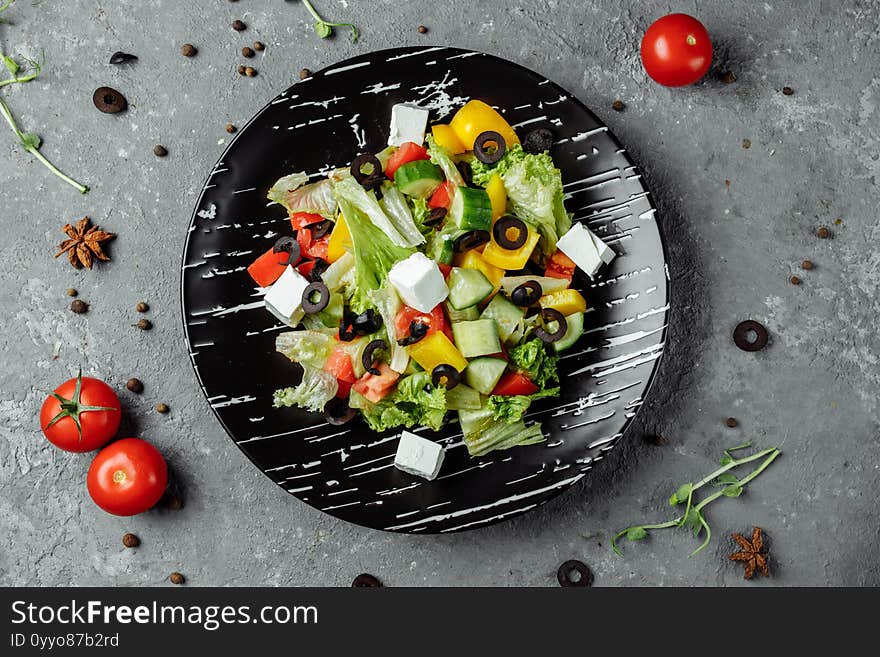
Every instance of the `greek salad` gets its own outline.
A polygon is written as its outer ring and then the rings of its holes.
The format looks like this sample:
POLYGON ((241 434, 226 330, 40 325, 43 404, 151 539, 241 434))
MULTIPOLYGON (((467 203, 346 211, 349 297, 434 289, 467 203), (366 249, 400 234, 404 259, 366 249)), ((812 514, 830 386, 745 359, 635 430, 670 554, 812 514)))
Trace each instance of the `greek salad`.
MULTIPOLYGON (((392 106, 388 146, 377 153, 360 153, 348 167, 333 170, 315 182, 302 172, 277 180, 267 197, 288 210, 292 233, 282 237, 247 269, 256 284, 266 289, 265 308, 294 330, 277 335, 276 349, 303 368, 300 384, 275 391, 275 407, 295 406, 324 414, 330 424, 345 424, 359 415, 373 431, 421 427, 436 431, 456 416, 470 456, 544 441, 540 423, 526 421, 526 411, 535 399, 559 395, 558 357, 582 336, 587 301, 571 284, 576 266, 593 278, 615 253, 583 224, 574 223, 564 206, 562 178, 550 154, 554 135, 547 129, 533 130, 521 138, 498 111, 481 100, 471 100, 459 109, 448 124, 433 124, 426 136, 429 110, 405 103, 392 106)), ((420 434, 403 431, 396 462, 401 469, 430 479, 437 475, 443 456, 443 447, 420 434)))

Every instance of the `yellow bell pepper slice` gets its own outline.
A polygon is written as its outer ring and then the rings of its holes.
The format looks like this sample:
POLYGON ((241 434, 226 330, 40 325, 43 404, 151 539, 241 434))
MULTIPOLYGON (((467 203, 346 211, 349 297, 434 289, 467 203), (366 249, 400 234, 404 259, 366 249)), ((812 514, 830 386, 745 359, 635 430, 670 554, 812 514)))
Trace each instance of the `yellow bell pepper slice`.
POLYGON ((459 138, 455 131, 447 124, 436 124, 431 127, 433 137, 436 144, 446 149, 452 154, 461 154, 468 150, 459 138))
POLYGON ((490 200, 492 209, 492 219, 493 221, 501 217, 506 212, 507 198, 507 194, 501 177, 496 173, 490 177, 489 182, 485 188, 490 200))
POLYGON ((351 248, 351 236, 342 214, 340 214, 337 219, 335 226, 328 241, 327 254, 327 259, 330 263, 334 262, 343 256, 348 248, 351 248))
POLYGON ((478 270, 483 273, 493 286, 493 291, 491 295, 484 300, 484 303, 492 298, 500 289, 501 281, 505 274, 505 270, 494 265, 489 262, 476 250, 468 250, 455 256, 454 261, 454 265, 461 268, 478 270))
POLYGON ((409 347, 410 356, 426 371, 430 373, 437 365, 448 364, 456 368, 460 372, 467 368, 468 362, 457 348, 442 331, 436 331, 409 347))
POLYGON ((549 293, 540 298, 540 303, 542 309, 552 308, 558 311, 563 315, 566 316, 576 313, 582 313, 586 311, 587 307, 586 299, 576 290, 568 288, 549 293))
POLYGON ((484 250, 482 256, 483 260, 492 265, 499 268, 509 270, 516 270, 523 269, 540 238, 540 234, 529 226, 527 240, 520 248, 513 250, 505 249, 496 243, 493 237, 484 250))
POLYGON ((470 100, 456 112, 449 124, 467 150, 473 150, 473 144, 479 134, 486 131, 494 131, 499 133, 504 139, 508 147, 520 143, 519 139, 514 130, 503 117, 500 113, 484 102, 479 100, 470 100))

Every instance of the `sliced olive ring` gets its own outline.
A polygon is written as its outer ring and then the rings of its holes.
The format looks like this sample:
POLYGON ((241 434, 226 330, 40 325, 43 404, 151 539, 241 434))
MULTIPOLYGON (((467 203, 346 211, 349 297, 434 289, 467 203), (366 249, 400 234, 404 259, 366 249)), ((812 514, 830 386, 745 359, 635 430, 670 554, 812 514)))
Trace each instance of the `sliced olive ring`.
POLYGON ((397 340, 398 345, 403 346, 407 346, 418 342, 426 336, 429 328, 427 324, 416 320, 411 320, 409 328, 409 335, 403 338, 397 340))
POLYGON ((382 317, 372 308, 361 314, 356 316, 353 322, 354 329, 357 335, 362 336, 369 335, 375 333, 382 328, 383 324, 382 317))
POLYGON ((534 331, 535 335, 545 343, 550 343, 555 342, 563 338, 567 331, 567 322, 563 314, 557 310, 552 308, 544 308, 541 313, 542 318, 546 325, 556 321, 557 327, 553 333, 549 333, 542 327, 536 327, 534 331))
POLYGON ((591 571, 584 563, 578 560, 570 560, 563 563, 559 568, 557 572, 557 579, 560 586, 565 587, 588 587, 592 584, 593 578, 591 571))
POLYGON ((442 207, 438 207, 432 209, 429 214, 424 223, 428 226, 434 226, 442 222, 445 218, 448 212, 446 208, 442 207))
POLYGON ((746 320, 737 325, 732 336, 737 347, 744 351, 752 352, 761 350, 766 346, 769 340, 769 335, 767 329, 761 324, 753 320, 746 320), (750 340, 753 334, 754 340, 750 340))
POLYGON ((357 316, 350 312, 344 312, 343 317, 340 322, 339 333, 338 333, 340 341, 349 342, 353 341, 357 337, 357 333, 355 329, 354 324, 357 316))
POLYGON ((528 229, 525 223, 520 219, 511 215, 506 215, 498 220, 493 227, 493 236, 497 244, 503 248, 509 250, 515 250, 521 248, 526 242, 528 238, 528 229), (516 231, 516 235, 514 239, 509 239, 508 234, 511 230, 516 231))
POLYGON ((387 350, 388 346, 384 339, 376 339, 367 344, 362 354, 362 363, 366 371, 377 376, 381 375, 381 371, 377 368, 373 366, 374 360, 374 352, 378 350, 387 350))
POLYGON ((375 183, 375 179, 384 177, 380 163, 376 156, 371 153, 364 153, 357 156, 352 162, 350 169, 351 174, 359 184, 366 187, 367 182, 375 183))
POLYGON ((330 289, 321 281, 316 281, 309 284, 303 291, 301 304, 303 311, 307 314, 314 314, 319 312, 326 308, 330 299, 330 289), (312 299, 317 295, 316 302, 312 299))
POLYGON ((554 142, 553 134, 548 128, 538 128, 527 133, 522 141, 522 148, 526 153, 533 154, 539 154, 550 150, 554 142))
POLYGON ((451 365, 447 364, 439 364, 432 371, 431 379, 434 386, 444 385, 448 391, 459 384, 461 379, 459 371, 451 365))
POLYGON ((290 255, 287 259, 286 265, 294 265, 300 260, 301 254, 300 246, 294 237, 285 236, 278 239, 273 246, 273 252, 276 253, 286 252, 290 255))
POLYGON ((470 187, 473 186, 473 174, 472 169, 469 163, 464 161, 456 163, 456 167, 461 175, 464 181, 466 186, 470 187))
POLYGON ((327 219, 304 227, 312 232, 313 239, 320 239, 330 232, 335 225, 333 221, 327 219))
POLYGON ((310 282, 314 282, 321 281, 323 273, 327 270, 330 265, 327 261, 320 258, 315 258, 314 264, 307 277, 310 282))
POLYGON ((338 426, 347 423, 355 417, 356 411, 350 407, 347 400, 335 397, 325 404, 323 409, 325 418, 330 425, 338 426))
POLYGON ((372 575, 364 573, 357 576, 354 579, 351 586, 355 588, 376 588, 383 587, 383 585, 379 579, 372 575))
POLYGON ((484 131, 477 136, 473 145, 474 154, 477 159, 486 164, 495 164, 503 157, 507 149, 506 143, 501 134, 495 131, 484 131))
POLYGON ((461 253, 478 247, 489 242, 490 238, 488 231, 482 230, 471 230, 461 235, 454 240, 453 245, 453 250, 458 253, 461 253))
POLYGON ((103 113, 112 114, 118 113, 127 110, 128 104, 126 99, 121 93, 114 89, 109 87, 101 87, 96 89, 93 95, 93 102, 96 108, 103 113))
POLYGON ((521 307, 528 307, 533 305, 538 302, 543 294, 543 290, 541 284, 537 281, 532 280, 524 283, 516 287, 510 295, 510 299, 514 305, 521 307))

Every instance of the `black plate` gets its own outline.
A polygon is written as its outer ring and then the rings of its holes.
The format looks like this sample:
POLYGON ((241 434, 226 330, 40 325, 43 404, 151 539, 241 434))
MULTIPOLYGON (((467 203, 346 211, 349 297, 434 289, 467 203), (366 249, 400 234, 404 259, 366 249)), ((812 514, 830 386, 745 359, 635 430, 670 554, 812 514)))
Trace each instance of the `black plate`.
POLYGON ((452 48, 406 48, 375 52, 338 63, 291 87, 266 106, 235 138, 209 176, 190 225, 183 258, 182 305, 189 350, 201 386, 223 427, 251 460, 275 482, 305 502, 342 519, 375 528, 409 532, 448 532, 485 525, 535 508, 577 481, 618 441, 640 406, 663 352, 668 307, 665 257, 653 206, 638 169, 609 130, 578 100, 543 76, 493 56, 452 48), (398 432, 375 434, 358 419, 345 428, 328 426, 319 415, 293 409, 272 409, 272 391, 298 382, 300 369, 274 350, 275 337, 283 328, 262 306, 262 295, 244 270, 254 258, 291 230, 283 208, 266 203, 266 190, 279 177, 300 170, 317 176, 333 167, 346 165, 359 151, 379 151, 386 143, 391 107, 396 102, 414 102, 432 109, 431 122, 450 120, 452 112, 473 96, 498 107, 521 134, 538 127, 550 128, 557 138, 552 153, 566 184, 567 207, 616 250, 618 257, 596 282, 577 276, 574 286, 583 291, 592 309, 586 316, 587 333, 561 362, 562 396, 534 406, 530 416, 543 422, 547 442, 469 459, 455 423, 435 437, 447 445, 446 460, 438 480, 427 482, 392 467, 398 432))

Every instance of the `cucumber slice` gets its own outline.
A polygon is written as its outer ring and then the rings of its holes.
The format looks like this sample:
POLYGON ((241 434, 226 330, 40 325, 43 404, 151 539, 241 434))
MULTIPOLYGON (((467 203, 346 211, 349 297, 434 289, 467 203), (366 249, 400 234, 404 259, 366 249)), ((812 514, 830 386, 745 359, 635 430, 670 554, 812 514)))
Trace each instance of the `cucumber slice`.
POLYGON ((506 342, 516 330, 525 314, 525 309, 516 306, 501 295, 496 295, 490 302, 483 311, 481 318, 489 318, 494 319, 497 325, 501 341, 506 342))
POLYGON ((464 374, 467 385, 479 392, 486 395, 490 395, 506 369, 507 365, 506 361, 497 358, 485 357, 480 357, 471 361, 465 370, 464 374))
POLYGON ((472 436, 478 434, 482 431, 483 427, 492 422, 493 410, 486 408, 481 408, 478 410, 458 410, 459 420, 464 437, 472 436))
POLYGON ((444 178, 440 168, 428 160, 415 160, 402 165, 394 172, 394 181, 397 188, 405 194, 419 198, 428 198, 442 183, 444 178))
POLYGON ((440 238, 440 244, 437 256, 436 261, 443 264, 452 265, 454 258, 454 240, 457 235, 449 234, 450 239, 446 239, 440 238))
POLYGON ((497 325, 493 319, 480 319, 473 321, 463 321, 452 324, 455 345, 465 358, 469 358, 501 352, 501 347, 499 339, 497 325))
POLYGON ((446 391, 446 398, 447 408, 451 410, 476 410, 480 409, 482 404, 480 394, 475 390, 462 383, 460 383, 453 388, 446 391))
POLYGON ((449 304, 458 311, 476 305, 492 293, 494 289, 492 284, 483 273, 475 269, 469 269, 453 267, 447 279, 447 285, 449 289, 449 304))
POLYGON ((559 353, 573 346, 584 333, 584 313, 578 312, 565 317, 567 325, 567 329, 565 335, 559 340, 552 343, 555 352, 559 353))
POLYGON ((447 300, 444 304, 445 309, 449 318, 450 322, 471 321, 479 319, 480 317, 479 311, 476 306, 471 306, 467 308, 460 310, 455 309, 447 300))
POLYGON ((460 186, 456 190, 449 209, 449 216, 454 225, 464 231, 477 230, 483 230, 487 231, 491 230, 492 210, 491 202, 487 192, 480 188, 472 188, 460 186))

